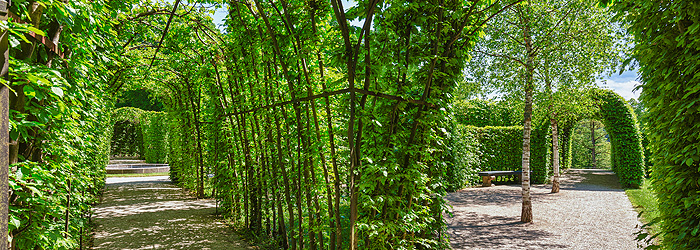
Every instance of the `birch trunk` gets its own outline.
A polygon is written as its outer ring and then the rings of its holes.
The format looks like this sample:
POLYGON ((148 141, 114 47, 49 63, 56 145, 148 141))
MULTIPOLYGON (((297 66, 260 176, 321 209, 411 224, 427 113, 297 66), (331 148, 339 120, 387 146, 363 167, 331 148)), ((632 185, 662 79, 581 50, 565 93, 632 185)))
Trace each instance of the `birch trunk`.
POLYGON ((559 153, 558 122, 556 119, 550 119, 551 126, 552 132, 552 136, 553 158, 553 165, 552 188, 551 193, 558 193, 560 189, 559 179, 560 163, 559 153))
POLYGON ((522 201, 521 222, 532 222, 533 218, 530 191, 530 143, 532 116, 532 108, 534 85, 533 81, 534 69, 534 60, 535 54, 530 33, 529 20, 526 15, 522 15, 523 31, 523 36, 526 49, 526 57, 527 59, 525 67, 525 104, 524 111, 523 134, 522 167, 522 201))

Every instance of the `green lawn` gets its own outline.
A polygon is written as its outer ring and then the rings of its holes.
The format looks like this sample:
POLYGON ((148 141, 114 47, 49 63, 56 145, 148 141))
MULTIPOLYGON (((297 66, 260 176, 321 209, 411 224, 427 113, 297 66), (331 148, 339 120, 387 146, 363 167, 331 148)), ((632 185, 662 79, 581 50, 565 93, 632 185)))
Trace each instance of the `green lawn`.
POLYGON ((168 176, 169 174, 169 172, 164 172, 160 173, 154 173, 136 174, 107 174, 107 177, 139 177, 158 176, 168 176))
MULTIPOLYGON (((643 223, 648 223, 659 216, 658 202, 656 197, 651 188, 651 180, 645 180, 642 185, 639 189, 627 189, 626 193, 630 201, 635 208, 641 215, 640 221, 643 223)), ((659 225, 654 223, 648 230, 651 235, 653 235, 660 232, 659 225)), ((658 242, 658 239, 654 241, 658 242)))

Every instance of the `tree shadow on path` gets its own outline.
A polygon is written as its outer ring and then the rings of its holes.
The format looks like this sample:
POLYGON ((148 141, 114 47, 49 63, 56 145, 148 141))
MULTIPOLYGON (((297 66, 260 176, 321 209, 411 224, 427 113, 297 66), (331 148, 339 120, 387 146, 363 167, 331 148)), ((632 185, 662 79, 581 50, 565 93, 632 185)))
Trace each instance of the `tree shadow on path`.
POLYGON ((534 218, 534 223, 520 223, 522 198, 520 185, 500 185, 492 187, 480 187, 470 188, 447 194, 445 198, 452 207, 445 217, 451 246, 455 249, 637 249, 633 234, 638 230, 634 227, 640 225, 635 212, 621 187, 615 174, 606 170, 578 170, 570 169, 561 177, 561 193, 551 193, 551 185, 532 185, 531 190, 534 218))
POLYGON ((215 218, 215 201, 211 199, 195 199, 168 181, 154 182, 138 182, 114 184, 108 185, 102 203, 94 208, 93 220, 96 225, 94 236, 94 249, 207 249, 211 250, 238 249, 252 249, 244 242, 224 223, 215 218))

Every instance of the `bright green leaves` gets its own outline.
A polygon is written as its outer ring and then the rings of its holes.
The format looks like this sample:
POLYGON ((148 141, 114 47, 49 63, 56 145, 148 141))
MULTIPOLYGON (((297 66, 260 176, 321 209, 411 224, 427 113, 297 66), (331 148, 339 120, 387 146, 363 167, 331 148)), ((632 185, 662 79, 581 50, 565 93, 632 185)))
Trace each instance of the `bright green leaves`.
MULTIPOLYGON (((35 90, 32 86, 28 85, 25 85, 23 88, 24 93, 26 97, 33 98, 37 96, 35 95, 37 95, 35 90)), ((41 98, 38 98, 39 100, 43 99, 43 95, 41 98)))
POLYGON ((697 101, 700 97, 697 69, 698 54, 697 45, 700 41, 697 35, 698 29, 698 10, 695 4, 690 2, 640 1, 626 1, 613 6, 621 20, 627 24, 627 31, 635 37, 634 59, 639 63, 643 90, 640 99, 648 109, 648 116, 646 130, 654 164, 652 171, 653 185, 659 199, 662 222, 662 243, 665 249, 700 249, 700 238, 693 236, 700 224, 697 214, 700 214, 700 187, 696 184, 700 177, 700 171, 697 153, 692 153, 698 144, 700 136, 696 119, 697 101))

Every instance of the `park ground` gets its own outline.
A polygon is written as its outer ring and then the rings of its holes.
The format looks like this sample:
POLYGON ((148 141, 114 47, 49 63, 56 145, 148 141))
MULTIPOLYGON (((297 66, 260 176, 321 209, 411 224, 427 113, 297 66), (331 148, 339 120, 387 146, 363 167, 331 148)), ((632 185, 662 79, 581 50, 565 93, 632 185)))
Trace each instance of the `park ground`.
POLYGON ((454 249, 618 249, 638 249, 638 244, 635 240, 635 233, 639 232, 641 225, 637 218, 637 214, 619 183, 615 174, 607 170, 591 169, 570 169, 565 172, 561 179, 562 184, 560 193, 551 193, 551 185, 533 185, 531 190, 534 219, 534 223, 521 223, 520 218, 522 197, 520 185, 501 185, 490 187, 467 188, 447 195, 447 200, 452 207, 451 214, 447 216, 448 232, 451 238, 451 244, 454 249))
POLYGON ((228 226, 215 216, 216 204, 214 199, 196 199, 180 188, 171 183, 168 176, 148 176, 146 177, 113 177, 107 178, 107 186, 101 203, 93 209, 93 221, 96 225, 93 237, 93 249, 168 249, 235 250, 252 249, 228 226))
MULTIPOLYGON (((469 188, 448 194, 446 198, 451 206, 451 215, 447 215, 448 231, 453 249, 637 249, 635 238, 641 224, 637 218, 637 214, 620 186, 614 173, 604 170, 584 170, 570 169, 563 174, 561 193, 550 193, 551 185, 533 185, 531 192, 533 200, 534 223, 520 223, 521 195, 521 185, 503 185, 469 188)), ((94 208, 93 220, 96 225, 93 240, 93 249, 252 249, 229 227, 215 215, 216 205, 214 199, 197 199, 171 183, 167 176, 142 176, 138 177, 111 177, 107 179, 107 187, 101 204, 94 208)))

